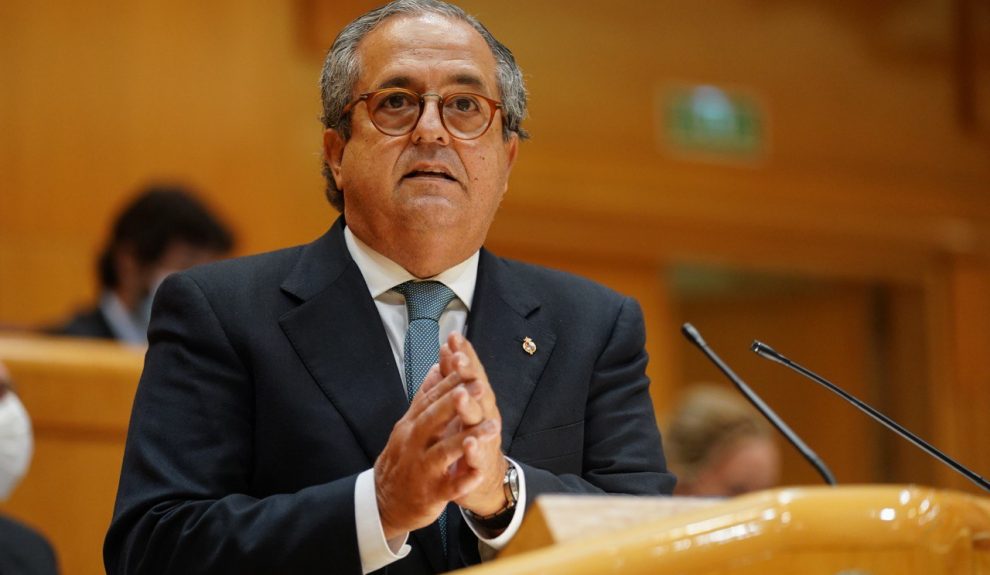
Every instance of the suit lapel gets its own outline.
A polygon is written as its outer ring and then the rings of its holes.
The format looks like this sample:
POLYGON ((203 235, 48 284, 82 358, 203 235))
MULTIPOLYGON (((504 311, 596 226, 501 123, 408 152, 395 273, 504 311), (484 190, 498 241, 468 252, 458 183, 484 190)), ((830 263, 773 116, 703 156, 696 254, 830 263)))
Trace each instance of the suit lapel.
POLYGON ((504 452, 508 452, 531 396, 554 348, 556 335, 538 313, 540 302, 531 291, 506 269, 507 265, 483 248, 479 264, 479 273, 474 300, 468 322, 468 338, 476 348, 494 390, 503 422, 502 447, 504 452), (524 344, 528 337, 535 347, 534 353, 528 353, 524 344))
POLYGON ((327 234, 305 248, 295 267, 282 285, 282 289, 303 301, 280 318, 280 325, 300 358, 321 389, 346 421, 368 457, 370 466, 385 446, 393 425, 407 410, 407 402, 391 349, 377 309, 359 270, 350 257, 343 239, 343 221, 339 219, 327 234))

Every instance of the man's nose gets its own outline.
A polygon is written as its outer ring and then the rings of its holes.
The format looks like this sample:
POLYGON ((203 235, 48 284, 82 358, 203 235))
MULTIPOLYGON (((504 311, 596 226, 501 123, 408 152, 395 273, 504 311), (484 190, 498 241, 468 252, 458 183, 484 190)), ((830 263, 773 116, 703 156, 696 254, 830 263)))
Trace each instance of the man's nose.
POLYGON ((414 143, 438 143, 445 146, 449 143, 450 135, 443 124, 441 116, 441 103, 439 94, 428 93, 423 95, 422 111, 412 134, 414 143))

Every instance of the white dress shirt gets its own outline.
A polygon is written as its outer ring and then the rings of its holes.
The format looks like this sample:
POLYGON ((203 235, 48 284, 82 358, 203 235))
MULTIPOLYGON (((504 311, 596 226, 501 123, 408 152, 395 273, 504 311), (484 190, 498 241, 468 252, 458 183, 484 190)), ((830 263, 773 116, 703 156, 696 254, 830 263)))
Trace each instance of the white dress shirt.
MULTIPOLYGON (((344 232, 346 247, 362 274, 381 317, 403 385, 407 385, 404 366, 404 344, 408 323, 408 314, 404 297, 391 289, 406 281, 417 279, 402 267, 371 248, 355 236, 346 226, 344 232)), ((378 510, 373 467, 359 474, 355 487, 355 515, 358 543, 363 572, 367 574, 405 557, 409 554, 408 535, 386 541, 378 510)), ((439 320, 441 343, 448 334, 455 331, 464 333, 468 312, 472 305, 477 277, 479 253, 475 253, 466 260, 430 279, 441 282, 453 291, 456 296, 442 313, 439 320)), ((523 470, 516 464, 520 489, 515 513, 509 525, 497 538, 487 539, 466 515, 465 521, 482 543, 496 550, 503 548, 519 529, 524 514, 526 493, 523 470)))
POLYGON ((127 309, 120 298, 112 290, 105 290, 101 296, 99 306, 112 333, 119 342, 137 346, 148 346, 147 325, 141 325, 127 309))

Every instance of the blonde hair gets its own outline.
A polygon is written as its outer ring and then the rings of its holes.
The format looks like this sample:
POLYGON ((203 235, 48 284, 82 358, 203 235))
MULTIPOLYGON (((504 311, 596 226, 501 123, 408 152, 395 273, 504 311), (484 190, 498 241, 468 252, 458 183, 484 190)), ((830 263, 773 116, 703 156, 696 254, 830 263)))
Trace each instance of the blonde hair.
POLYGON ((742 439, 772 437, 771 427, 754 408, 731 389, 710 384, 698 384, 688 388, 672 413, 665 418, 667 427, 664 437, 665 451, 673 468, 678 474, 680 480, 689 483, 694 481, 697 476, 718 454, 742 439))

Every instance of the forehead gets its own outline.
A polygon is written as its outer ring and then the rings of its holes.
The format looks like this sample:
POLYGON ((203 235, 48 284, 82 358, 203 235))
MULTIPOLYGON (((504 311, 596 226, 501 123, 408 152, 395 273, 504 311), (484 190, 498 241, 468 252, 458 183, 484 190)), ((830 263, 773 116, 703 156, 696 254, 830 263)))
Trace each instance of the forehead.
POLYGON ((490 49, 481 35, 466 22, 434 14, 424 14, 413 16, 398 16, 388 19, 363 38, 357 48, 360 67, 357 90, 361 92, 396 86, 419 90, 431 90, 450 85, 472 86, 496 96, 495 61, 490 49))
POLYGON ((771 439, 763 437, 752 437, 738 440, 730 449, 719 466, 721 471, 728 477, 744 478, 756 482, 766 481, 777 471, 778 453, 775 445, 771 439))

